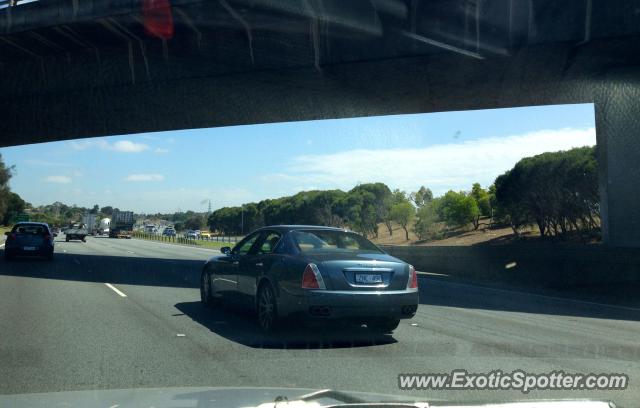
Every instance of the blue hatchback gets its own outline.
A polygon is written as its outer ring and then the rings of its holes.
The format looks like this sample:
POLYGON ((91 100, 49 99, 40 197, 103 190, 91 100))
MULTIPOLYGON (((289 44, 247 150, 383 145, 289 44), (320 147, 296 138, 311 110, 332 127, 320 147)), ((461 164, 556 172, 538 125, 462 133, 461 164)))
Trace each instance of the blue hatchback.
POLYGON ((7 237, 5 244, 4 256, 5 260, 10 260, 17 256, 37 256, 52 260, 54 251, 54 236, 46 223, 26 222, 21 222, 16 224, 10 232, 6 232, 7 237))

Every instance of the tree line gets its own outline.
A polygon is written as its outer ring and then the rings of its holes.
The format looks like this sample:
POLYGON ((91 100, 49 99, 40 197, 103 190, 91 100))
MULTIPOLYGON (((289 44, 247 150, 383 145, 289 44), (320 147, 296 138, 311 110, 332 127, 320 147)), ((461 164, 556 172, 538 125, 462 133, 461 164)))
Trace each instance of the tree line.
POLYGON ((468 191, 448 191, 440 197, 434 197, 432 191, 424 186, 412 193, 391 189, 383 183, 371 183, 361 184, 348 191, 336 190, 319 190, 299 192, 295 195, 218 209, 209 215, 207 223, 211 230, 230 235, 241 235, 261 226, 283 224, 308 224, 350 228, 368 237, 378 237, 380 225, 392 236, 392 222, 402 227, 407 241, 411 229, 420 240, 437 239, 449 230, 466 227, 479 229, 481 219, 488 219, 490 225, 509 225, 517 235, 527 226, 536 225, 542 236, 563 236, 572 231, 586 232, 599 228, 599 206, 595 147, 585 147, 560 152, 546 153, 520 160, 513 168, 497 178, 495 183, 485 188, 475 182, 468 191))
POLYGON ((0 154, 0 225, 9 225, 23 212, 27 203, 17 194, 11 191, 9 186, 9 182, 15 171, 15 166, 6 166, 0 154))
MULTIPOLYGON (((462 228, 479 229, 481 219, 488 220, 489 225, 510 226, 517 236, 528 226, 535 226, 543 237, 557 236, 563 237, 570 233, 589 234, 600 229, 598 179, 596 147, 583 147, 564 151, 547 153, 522 159, 511 169, 498 177, 493 184, 485 188, 475 182, 468 191, 448 191, 437 198, 425 185, 412 193, 390 188, 382 183, 361 184, 348 191, 336 190, 319 190, 299 192, 295 195, 218 209, 209 215, 190 211, 150 216, 174 222, 176 229, 201 229, 207 224, 211 230, 228 235, 241 235, 265 225, 290 224, 309 224, 349 228, 368 237, 378 237, 381 228, 393 236, 393 224, 401 226, 407 241, 411 230, 421 240, 439 239, 450 230, 462 228)), ((12 224, 20 213, 29 211, 31 220, 46 222, 52 225, 62 225, 79 220, 87 213, 97 214, 98 218, 110 217, 116 208, 96 205, 88 208, 58 202, 34 208, 9 189, 9 182, 16 168, 6 166, 0 157, 0 225, 12 224)))

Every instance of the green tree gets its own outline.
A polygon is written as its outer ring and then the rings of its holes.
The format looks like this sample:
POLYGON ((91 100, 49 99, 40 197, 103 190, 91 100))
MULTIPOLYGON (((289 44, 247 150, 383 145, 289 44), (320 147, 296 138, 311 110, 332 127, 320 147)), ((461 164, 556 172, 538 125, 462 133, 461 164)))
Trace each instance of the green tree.
POLYGON ((401 225, 405 232, 406 240, 409 240, 409 235, 408 226, 410 222, 414 219, 415 213, 415 209, 409 201, 405 201, 400 203, 394 204, 391 209, 391 218, 396 222, 401 225))
POLYGON ((479 216, 491 217, 491 205, 490 196, 488 192, 482 188, 479 183, 474 183, 471 191, 470 196, 475 200, 479 210, 479 212, 474 221, 474 229, 477 229, 479 226, 479 216))
POLYGON ((15 222, 16 219, 19 214, 23 213, 26 205, 25 201, 21 199, 19 195, 13 192, 6 192, 6 210, 0 221, 0 224, 5 225, 9 225, 15 222))
POLYGON ((421 186, 419 190, 410 194, 409 199, 414 203, 417 208, 419 208, 429 203, 433 200, 433 195, 432 191, 424 186, 421 186))
POLYGON ((94 205, 92 209, 88 212, 91 214, 98 214, 98 213, 100 209, 99 205, 95 204, 97 205, 94 205))
POLYGON ((360 223, 373 233, 377 239, 378 235, 378 224, 384 222, 391 235, 392 233, 390 212, 393 200, 392 191, 383 183, 368 183, 361 184, 352 189, 348 194, 362 194, 363 200, 362 209, 364 212, 361 217, 360 223), (370 214, 373 210, 374 215, 370 214))
POLYGON ((8 183, 12 176, 15 166, 8 167, 5 165, 0 154, 0 219, 5 218, 6 213, 8 209, 9 197, 9 193, 10 191, 8 183))
POLYGON ((599 227, 598 173, 595 147, 584 147, 558 152, 550 152, 520 160, 513 168, 497 178, 495 184, 497 206, 517 234, 523 225, 536 224, 541 236, 564 236, 570 231, 592 230, 599 227))
POLYGON ((433 239, 437 236, 439 217, 436 208, 438 204, 438 199, 435 199, 417 209, 416 218, 417 216, 416 222, 414 227, 414 231, 420 240, 433 239))
POLYGON ((455 192, 450 190, 442 197, 437 207, 438 215, 449 227, 462 227, 477 220, 479 212, 478 206, 474 198, 465 194, 464 192, 455 192))
POLYGON ((113 214, 113 207, 111 206, 106 206, 101 208, 100 209, 100 213, 106 216, 110 216, 109 217, 113 214))
POLYGON ((199 230, 206 224, 202 215, 194 214, 188 218, 184 224, 184 225, 187 229, 194 230, 199 230))

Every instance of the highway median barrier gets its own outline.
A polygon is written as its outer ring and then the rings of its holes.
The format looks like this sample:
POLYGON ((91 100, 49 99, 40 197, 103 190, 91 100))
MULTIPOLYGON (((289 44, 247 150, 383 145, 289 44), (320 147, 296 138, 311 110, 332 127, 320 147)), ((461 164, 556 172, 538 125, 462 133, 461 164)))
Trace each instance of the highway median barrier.
POLYGON ((603 245, 563 245, 555 243, 523 243, 514 245, 478 246, 380 246, 389 254, 413 265, 420 271, 444 274, 454 277, 490 282, 563 289, 569 289, 584 286, 593 286, 615 284, 640 284, 640 248, 611 247, 603 245))

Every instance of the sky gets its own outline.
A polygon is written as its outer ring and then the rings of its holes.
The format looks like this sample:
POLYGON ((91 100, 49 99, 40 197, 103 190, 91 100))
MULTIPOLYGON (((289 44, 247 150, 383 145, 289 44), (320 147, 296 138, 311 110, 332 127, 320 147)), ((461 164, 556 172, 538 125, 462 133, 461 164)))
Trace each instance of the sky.
POLYGON ((210 200, 213 209, 292 194, 305 190, 336 189, 349 190, 359 183, 382 182, 392 188, 412 192, 425 185, 437 196, 449 190, 470 190, 472 183, 477 182, 486 187, 523 157, 595 144, 595 117, 592 103, 535 107, 403 115, 279 123, 126 135, 18 146, 0 149, 5 164, 17 166, 10 188, 35 206, 57 202, 87 207, 108 205, 141 213, 170 213, 178 211, 206 211, 210 200))

